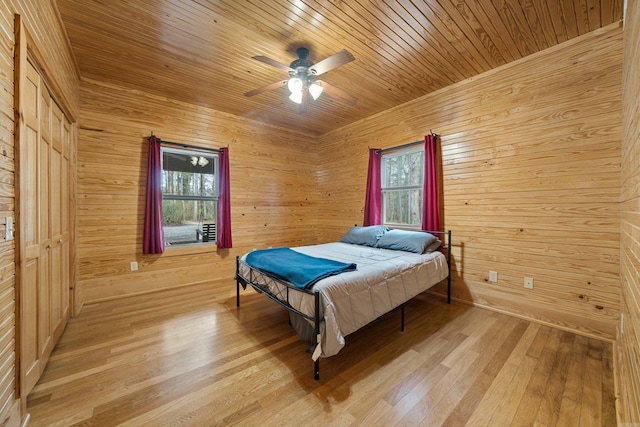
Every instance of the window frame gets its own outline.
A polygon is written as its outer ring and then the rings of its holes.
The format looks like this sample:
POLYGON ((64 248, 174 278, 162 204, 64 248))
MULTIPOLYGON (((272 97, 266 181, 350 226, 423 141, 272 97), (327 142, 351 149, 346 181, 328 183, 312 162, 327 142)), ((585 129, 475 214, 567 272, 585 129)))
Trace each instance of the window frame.
MULTIPOLYGON (((166 195, 164 189, 164 176, 161 181, 161 189, 163 204, 163 219, 164 217, 164 200, 179 200, 200 201, 205 202, 209 201, 213 202, 215 211, 215 222, 217 228, 217 219, 219 195, 220 195, 219 188, 220 173, 219 164, 219 154, 215 152, 184 148, 178 148, 161 146, 160 152, 161 166, 163 176, 165 172, 164 153, 173 153, 188 156, 194 156, 198 157, 204 155, 208 158, 213 158, 214 181, 213 196, 207 196, 200 195, 196 196, 172 195, 166 195)), ((189 248, 216 245, 218 236, 216 232, 216 239, 207 241, 202 240, 187 243, 173 244, 167 241, 165 232, 165 248, 173 250, 180 248, 189 248)), ((199 225, 197 225, 193 232, 197 232, 199 225)), ((163 233, 167 226, 163 224, 163 233)))
MULTIPOLYGON (((380 169, 382 201, 382 224, 392 227, 398 228, 421 229, 422 225, 422 218, 424 214, 423 210, 424 186, 424 177, 425 179, 424 164, 425 159, 424 152, 424 148, 421 146, 407 148, 389 153, 382 154, 381 158, 380 169), (421 154, 422 162, 421 166, 422 176, 420 182, 414 185, 393 186, 389 186, 387 182, 387 160, 391 158, 398 157, 409 156, 415 153, 421 154), (408 223, 391 222, 387 221, 387 195, 395 192, 408 191, 419 191, 419 195, 420 205, 418 211, 418 223, 414 224, 408 223)), ((411 199, 409 196, 407 209, 410 213, 411 207, 411 199)))

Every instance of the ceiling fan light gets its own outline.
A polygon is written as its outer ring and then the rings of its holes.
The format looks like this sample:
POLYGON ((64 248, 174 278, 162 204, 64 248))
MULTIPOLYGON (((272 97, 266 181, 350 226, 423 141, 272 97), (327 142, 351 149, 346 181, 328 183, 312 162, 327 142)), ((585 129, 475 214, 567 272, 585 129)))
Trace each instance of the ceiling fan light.
POLYGON ((290 90, 291 94, 300 93, 301 93, 303 87, 303 83, 301 79, 296 77, 294 77, 288 80, 288 89, 290 90))
POLYGON ((202 167, 206 166, 209 162, 209 160, 204 157, 200 156, 198 160, 198 165, 202 167))
POLYGON ((323 91, 323 88, 321 84, 315 82, 310 85, 309 90, 310 93, 314 100, 315 100, 320 96, 323 91))
POLYGON ((191 156, 190 161, 193 166, 195 166, 198 162, 198 158, 194 156, 191 156))
POLYGON ((290 100, 298 104, 301 104, 302 102, 302 91, 296 91, 298 92, 293 92, 289 97, 290 100))

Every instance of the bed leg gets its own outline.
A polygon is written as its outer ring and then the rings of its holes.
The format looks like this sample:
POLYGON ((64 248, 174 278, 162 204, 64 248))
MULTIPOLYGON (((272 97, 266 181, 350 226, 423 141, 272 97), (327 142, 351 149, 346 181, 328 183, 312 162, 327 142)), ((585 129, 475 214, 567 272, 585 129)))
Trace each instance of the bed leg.
POLYGON ((239 307, 240 305, 240 285, 238 277, 239 271, 239 258, 237 255, 236 260, 236 277, 235 275, 236 281, 236 306, 239 307))
POLYGON ((447 279, 447 303, 450 304, 451 302, 451 253, 452 249, 451 238, 451 230, 447 230, 447 261, 449 272, 447 279))
MULTIPOLYGON (((317 290, 314 294, 315 311, 314 315, 315 325, 315 336, 314 340, 316 345, 317 346, 322 344, 317 340, 320 335, 320 295, 317 290)), ((319 364, 320 358, 318 357, 314 362, 314 380, 319 380, 319 364)))
POLYGON ((240 305, 240 292, 239 288, 240 286, 238 281, 236 281, 236 306, 239 307, 240 305))
POLYGON ((405 315, 404 304, 405 303, 401 304, 401 326, 400 331, 402 332, 404 331, 405 315))

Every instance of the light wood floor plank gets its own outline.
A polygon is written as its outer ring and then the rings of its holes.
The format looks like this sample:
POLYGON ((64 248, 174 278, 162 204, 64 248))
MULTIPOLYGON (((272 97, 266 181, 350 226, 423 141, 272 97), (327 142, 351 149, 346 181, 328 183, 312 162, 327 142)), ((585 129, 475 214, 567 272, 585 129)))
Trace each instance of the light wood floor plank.
POLYGON ((576 336, 573 334, 566 332, 561 335, 559 347, 549 376, 555 380, 547 382, 547 383, 539 409, 536 417, 536 421, 544 425, 556 425, 559 413, 567 376, 568 368, 570 361, 570 355, 576 336))
POLYGON ((462 425, 466 423, 474 412, 487 390, 491 385, 497 373, 496 369, 508 354, 511 350, 514 341, 512 337, 515 328, 517 337, 518 331, 526 323, 514 318, 506 318, 496 323, 496 333, 487 335, 478 345, 477 350, 481 356, 470 369, 468 374, 461 379, 457 392, 464 395, 460 396, 457 404, 444 421, 444 425, 462 425))
POLYGON ((614 362, 613 364, 613 352, 610 346, 603 345, 602 352, 603 373, 602 396, 601 394, 602 408, 602 420, 604 421, 616 419, 616 415, 615 400, 609 398, 611 396, 615 396, 615 387, 613 375, 608 374, 613 371, 614 362))
MULTIPOLYGON (((458 380, 444 397, 422 420, 422 425, 441 425, 449 418, 450 414, 458 408, 463 400, 467 396, 467 392, 482 374, 481 383, 488 384, 493 378, 492 371, 499 372, 493 366, 499 364, 498 360, 506 358, 522 335, 521 329, 526 327, 526 323, 514 318, 494 324, 492 328, 495 332, 491 338, 491 331, 487 331, 486 338, 477 342, 473 349, 480 355, 458 380)), ((471 401, 467 399, 463 405, 468 405, 471 401)))
POLYGON ((601 352, 602 343, 589 338, 586 363, 586 373, 583 392, 583 402, 581 409, 579 421, 581 426, 589 427, 590 426, 598 426, 602 424, 601 418, 603 377, 604 375, 602 361, 602 350, 601 352))
POLYGON ((551 330, 547 337, 545 345, 541 352, 535 369, 536 375, 532 375, 522 399, 519 403, 516 413, 513 420, 513 425, 520 426, 530 426, 534 424, 537 412, 544 397, 544 391, 549 381, 553 381, 550 375, 560 341, 560 338, 563 332, 558 330, 551 330))
POLYGON ((515 346, 513 351, 500 370, 490 389, 486 393, 487 396, 498 396, 502 393, 503 398, 498 400, 491 405, 496 408, 488 424, 493 426, 507 425, 511 424, 519 403, 523 396, 527 385, 538 361, 526 355, 528 350, 537 335, 540 326, 529 324, 526 328, 520 339, 515 346))
POLYGON ((41 378, 28 399, 31 426, 114 425, 238 426, 290 425, 301 426, 394 425, 412 426, 513 425, 564 425, 579 422, 583 425, 615 425, 611 344, 458 303, 447 304, 437 296, 422 294, 406 304, 406 331, 399 332, 399 311, 394 311, 347 337, 347 346, 336 356, 321 360, 321 380, 312 380, 312 362, 304 344, 289 326, 287 312, 263 296, 252 293, 243 294, 241 308, 235 308, 235 298, 215 299, 213 288, 203 285, 89 305, 70 321, 41 378))
POLYGON ((568 369, 566 382, 564 391, 560 406, 560 411, 558 419, 558 424, 563 425, 568 425, 580 419, 580 412, 582 404, 584 376, 587 375, 586 368, 586 357, 588 338, 577 336, 574 342, 573 354, 575 355, 568 369))

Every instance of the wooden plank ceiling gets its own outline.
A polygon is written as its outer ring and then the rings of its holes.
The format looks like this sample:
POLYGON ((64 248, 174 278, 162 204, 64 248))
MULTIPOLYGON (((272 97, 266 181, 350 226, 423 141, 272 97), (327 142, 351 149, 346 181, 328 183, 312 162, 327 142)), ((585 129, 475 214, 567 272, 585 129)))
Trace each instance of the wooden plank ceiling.
POLYGON ((265 0, 56 0, 83 78, 128 87, 315 135, 320 135, 478 74, 620 20, 622 16, 622 0, 265 0), (310 103, 306 114, 299 115, 295 104, 288 99, 288 90, 282 87, 247 98, 243 93, 289 77, 286 72, 250 58, 255 55, 263 55, 287 65, 296 58, 295 51, 297 47, 308 47, 311 61, 317 62, 343 49, 352 53, 356 60, 332 70, 322 76, 323 80, 359 98, 357 105, 350 106, 326 93, 310 103))

